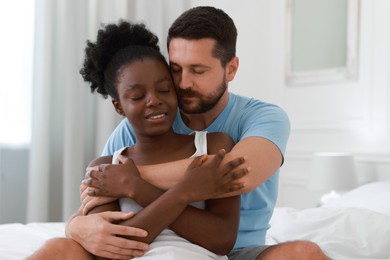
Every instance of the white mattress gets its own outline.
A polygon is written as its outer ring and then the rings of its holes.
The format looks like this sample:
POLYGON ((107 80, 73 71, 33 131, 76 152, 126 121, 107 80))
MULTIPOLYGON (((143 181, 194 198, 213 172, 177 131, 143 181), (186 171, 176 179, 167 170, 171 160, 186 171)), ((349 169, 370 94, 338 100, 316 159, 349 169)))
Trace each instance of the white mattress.
MULTIPOLYGON (((301 210, 290 208, 276 208, 270 223, 271 227, 267 234, 267 244, 273 244, 293 240, 301 239, 315 241, 333 259, 337 260, 376 259, 390 259, 390 183, 381 183, 377 182, 362 186, 350 192, 334 203, 320 207, 301 210)), ((23 259, 31 254, 49 238, 64 236, 65 223, 33 223, 25 224, 14 223, 0 225, 0 260, 10 260, 23 259)))

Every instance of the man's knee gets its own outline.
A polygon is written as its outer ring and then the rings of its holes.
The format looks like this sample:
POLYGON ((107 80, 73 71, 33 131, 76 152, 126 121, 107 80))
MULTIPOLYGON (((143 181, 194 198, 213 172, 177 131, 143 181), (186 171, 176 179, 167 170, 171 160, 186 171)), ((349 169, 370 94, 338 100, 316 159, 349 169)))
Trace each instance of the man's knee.
POLYGON ((290 241, 292 242, 287 242, 275 245, 264 251, 257 259, 286 259, 293 260, 291 259, 308 260, 327 260, 331 259, 327 257, 322 250, 316 243, 309 241, 290 241))
POLYGON ((294 250, 298 255, 301 254, 311 256, 320 256, 324 255, 323 251, 322 250, 319 246, 319 245, 313 242, 309 241, 295 241, 290 243, 294 243, 294 250))

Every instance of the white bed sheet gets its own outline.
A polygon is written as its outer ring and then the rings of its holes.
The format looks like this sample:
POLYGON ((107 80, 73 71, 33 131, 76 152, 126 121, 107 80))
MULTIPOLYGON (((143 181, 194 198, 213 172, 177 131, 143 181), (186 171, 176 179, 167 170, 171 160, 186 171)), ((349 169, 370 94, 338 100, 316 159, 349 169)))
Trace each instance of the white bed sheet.
POLYGON ((276 208, 270 223, 271 227, 266 235, 275 242, 278 243, 297 239, 308 240, 318 243, 325 252, 333 259, 345 260, 368 259, 390 259, 390 182, 373 182, 361 186, 345 194, 339 199, 331 202, 321 207, 299 210, 291 208, 276 208))
MULTIPOLYGON (((267 244, 271 244, 300 239, 313 241, 319 244, 328 255, 334 260, 381 259, 390 260, 390 183, 373 183, 358 188, 345 195, 339 202, 321 207, 302 210, 290 208, 276 208, 270 223, 271 227, 267 235, 267 244)), ((35 251, 49 238, 64 236, 65 223, 33 223, 25 224, 14 223, 0 225, 0 260, 17 260, 24 259, 35 251)))
POLYGON ((0 260, 19 260, 24 259, 31 254, 42 245, 47 240, 54 237, 63 237, 65 233, 64 234, 65 224, 63 223, 31 223, 27 224, 14 223, 10 224, 6 224, 0 225, 0 260))
POLYGON ((390 259, 390 216, 374 211, 361 208, 341 207, 328 207, 326 208, 315 208, 300 210, 289 208, 277 208, 271 222, 271 228, 269 229, 268 236, 278 243, 294 240, 307 240, 316 242, 329 257, 336 260, 377 259, 390 259))

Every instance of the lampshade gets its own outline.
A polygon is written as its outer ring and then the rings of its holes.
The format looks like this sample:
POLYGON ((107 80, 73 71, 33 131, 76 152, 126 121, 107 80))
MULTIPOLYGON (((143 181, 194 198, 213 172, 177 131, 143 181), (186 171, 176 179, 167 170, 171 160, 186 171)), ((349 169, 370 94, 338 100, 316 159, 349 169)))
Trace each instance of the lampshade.
POLYGON ((322 152, 320 153, 315 153, 313 157, 311 171, 309 180, 308 184, 308 188, 312 190, 324 190, 346 191, 351 189, 357 186, 357 178, 355 170, 355 164, 353 155, 349 153, 322 152))

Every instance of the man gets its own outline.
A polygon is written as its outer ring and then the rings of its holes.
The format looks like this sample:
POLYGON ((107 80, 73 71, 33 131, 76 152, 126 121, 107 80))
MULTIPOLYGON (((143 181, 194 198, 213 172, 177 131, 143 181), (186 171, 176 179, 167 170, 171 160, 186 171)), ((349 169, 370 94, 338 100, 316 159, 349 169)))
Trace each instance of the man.
MULTIPOLYGON (((236 181, 236 187, 232 187, 233 193, 215 193, 219 197, 241 194, 240 227, 234 250, 229 255, 229 259, 328 259, 316 244, 306 241, 295 241, 272 246, 265 246, 265 236, 276 201, 277 195, 279 168, 283 163, 283 158, 289 134, 289 119, 283 110, 274 105, 244 97, 228 92, 228 83, 234 79, 239 63, 235 53, 237 30, 231 18, 221 10, 211 7, 195 7, 183 13, 172 25, 168 33, 168 48, 170 65, 178 96, 180 109, 174 124, 174 130, 179 133, 188 134, 196 130, 212 132, 224 132, 230 135, 236 143, 231 152, 225 155, 224 162, 240 156, 246 156, 246 163, 242 166, 251 168, 248 174, 236 181)), ((142 245, 135 242, 121 240, 119 245, 112 242, 116 234, 106 230, 113 226, 106 217, 92 216, 106 232, 102 234, 94 235, 94 228, 86 216, 76 216, 68 225, 68 235, 84 246, 89 251, 97 255, 101 254, 101 248, 113 252, 129 248, 142 251, 142 245)), ((139 167, 142 177, 152 184, 162 189, 170 189, 183 175, 190 160, 182 161, 152 166, 139 167)), ((120 147, 132 145, 135 141, 132 127, 124 119, 113 133, 107 143, 103 154, 111 154, 120 147)), ((107 173, 124 170, 123 164, 99 169, 107 173)), ((89 199, 85 206, 89 207, 89 199)))

